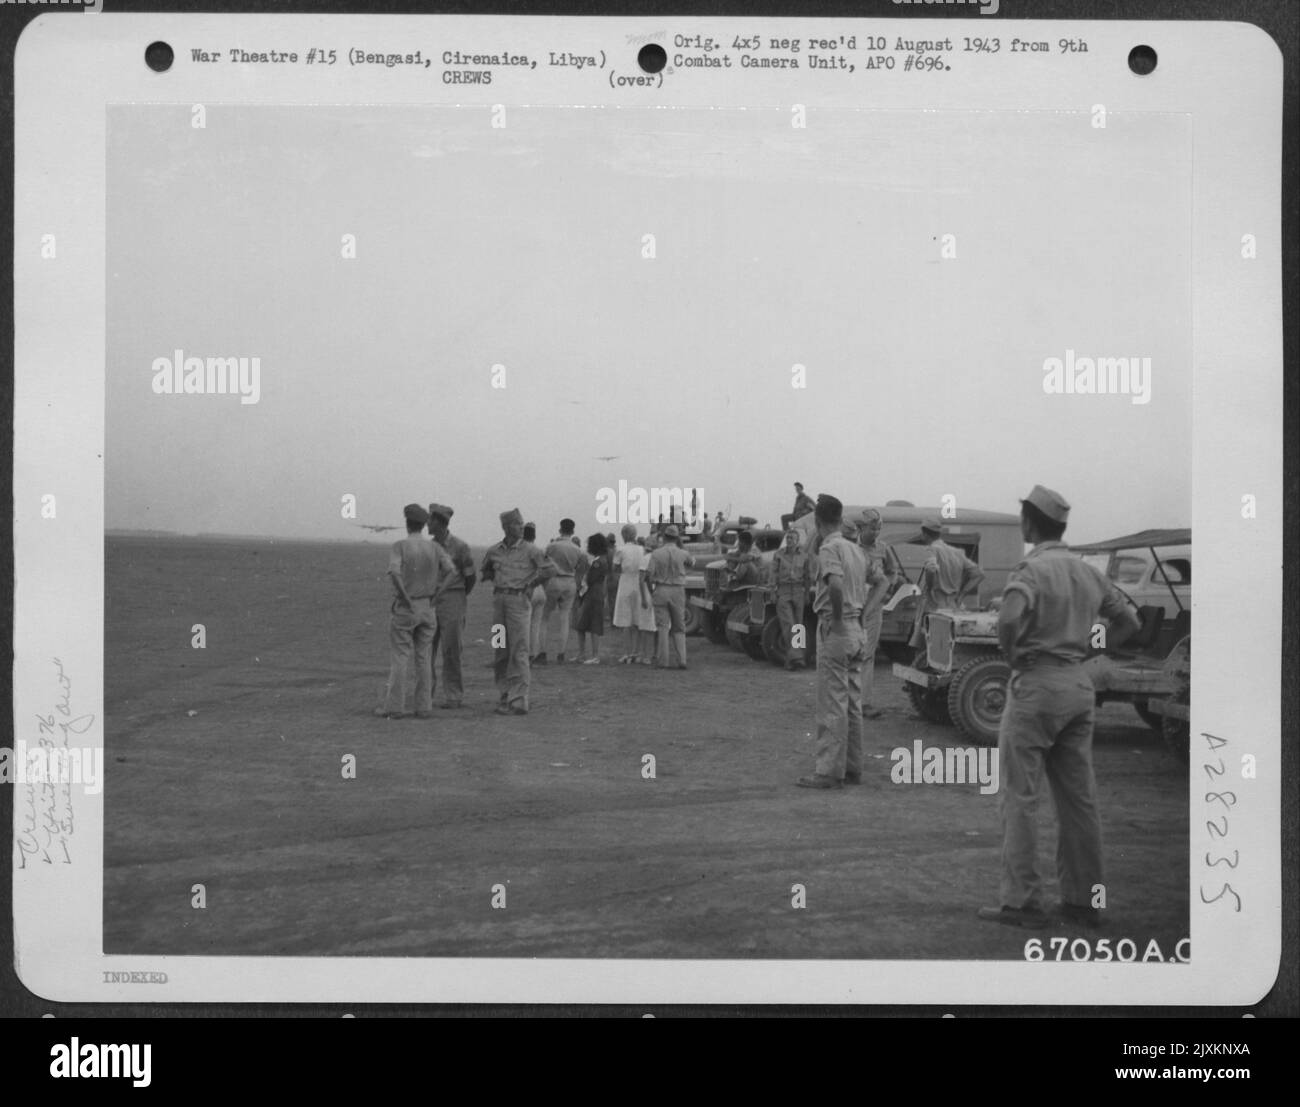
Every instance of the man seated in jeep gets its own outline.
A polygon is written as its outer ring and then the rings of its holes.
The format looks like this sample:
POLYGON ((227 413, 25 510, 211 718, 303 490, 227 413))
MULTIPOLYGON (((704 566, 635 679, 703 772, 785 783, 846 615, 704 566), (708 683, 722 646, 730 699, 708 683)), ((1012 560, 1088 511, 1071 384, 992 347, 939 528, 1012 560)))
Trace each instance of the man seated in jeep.
POLYGON ((751 532, 747 530, 739 532, 736 548, 727 555, 729 570, 723 588, 724 593, 743 593, 751 586, 761 584, 761 564, 760 557, 753 549, 754 540, 751 532))

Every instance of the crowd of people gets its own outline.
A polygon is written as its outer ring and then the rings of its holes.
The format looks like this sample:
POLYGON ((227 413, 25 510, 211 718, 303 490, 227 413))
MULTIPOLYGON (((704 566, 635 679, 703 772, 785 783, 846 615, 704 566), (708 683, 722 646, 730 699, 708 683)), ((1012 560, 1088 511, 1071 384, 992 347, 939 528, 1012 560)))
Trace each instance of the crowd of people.
POLYGON ((504 540, 491 547, 477 567, 466 544, 449 531, 453 509, 441 504, 405 506, 407 536, 391 548, 387 574, 394 590, 390 624, 390 672, 376 716, 430 718, 438 682, 438 657, 441 652, 444 698, 440 708, 455 709, 463 704, 462 652, 466 599, 480 579, 493 588, 492 642, 499 715, 527 714, 532 666, 567 663, 602 664, 602 646, 607 630, 619 635, 622 649, 616 663, 682 670, 687 669, 685 580, 695 560, 682 547, 682 535, 674 524, 659 526, 643 537, 632 524, 622 527, 620 544, 613 534, 593 533, 582 543, 572 519, 561 519, 558 533, 544 548, 537 544, 536 527, 515 510, 500 515, 504 540), (406 710, 407 691, 413 682, 413 710, 406 710), (567 652, 576 635, 577 654, 567 652), (427 526, 432 542, 422 537, 427 526))
MULTIPOLYGON (((393 588, 390 674, 377 715, 403 718, 409 669, 414 662, 414 716, 430 717, 440 650, 446 709, 462 706, 461 656, 466 599, 479 579, 493 587, 492 639, 498 715, 527 715, 532 665, 568 662, 568 642, 577 633, 579 663, 599 665, 603 635, 610 626, 623 636, 619 662, 686 670, 685 578, 694 563, 675 525, 660 525, 643 539, 632 525, 622 527, 620 545, 611 534, 591 534, 583 545, 570 518, 561 520, 558 533, 543 549, 517 509, 500 514, 503 540, 490 548, 476 569, 467 545, 449 532, 450 506, 405 507, 407 537, 392 546, 388 571, 393 588)), ((1004 835, 1001 903, 979 911, 980 918, 1015 926, 1045 926, 1036 858, 1036 809, 1046 778, 1060 825, 1058 859, 1063 916, 1098 925, 1100 908, 1091 898, 1103 886, 1099 819, 1091 758, 1094 691, 1082 665, 1096 618, 1106 616, 1116 645, 1138 628, 1112 583, 1061 543, 1070 507, 1059 494, 1037 485, 1021 503, 1021 535, 1034 547, 1012 573, 999 612, 999 643, 1012 671, 999 737, 1000 807, 1004 835)), ((828 791, 862 783, 863 718, 876 716, 868 687, 884 599, 900 566, 879 543, 880 514, 869 508, 858 520, 844 520, 842 502, 827 494, 812 501, 798 484, 795 511, 782 518, 786 534, 764 580, 774 588, 790 669, 803 665, 804 610, 810 587, 816 620, 817 728, 814 771, 796 781, 802 787, 828 791), (815 524, 807 551, 793 522, 811 511, 815 524)), ((924 613, 957 604, 977 588, 983 575, 972 560, 943 542, 938 519, 923 523, 921 540, 928 548, 914 645, 924 646, 924 613)), ((750 534, 743 531, 731 556, 730 588, 760 583, 750 534)))

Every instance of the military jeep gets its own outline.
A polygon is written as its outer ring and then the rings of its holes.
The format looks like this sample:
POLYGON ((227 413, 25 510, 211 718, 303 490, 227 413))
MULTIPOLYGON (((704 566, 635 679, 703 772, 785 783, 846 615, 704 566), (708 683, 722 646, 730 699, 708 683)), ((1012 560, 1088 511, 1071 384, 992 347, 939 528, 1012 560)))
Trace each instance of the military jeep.
MULTIPOLYGON (((1190 530, 1148 531, 1071 549, 1086 560, 1104 554, 1104 571, 1113 584, 1124 552, 1147 550, 1157 578, 1166 580, 1169 605, 1139 604, 1119 583, 1114 585, 1132 607, 1140 629, 1118 648, 1105 645, 1104 623, 1095 637, 1095 651, 1082 663, 1094 685, 1098 707, 1109 701, 1130 702, 1142 720, 1160 734, 1171 751, 1185 762, 1188 758, 1190 685, 1190 612, 1182 605, 1190 594, 1179 592, 1173 566, 1186 567, 1185 582, 1190 584, 1190 530)), ((928 615, 925 669, 896 663, 893 672, 905 681, 908 695, 918 713, 933 722, 954 724, 977 744, 996 744, 1010 670, 998 647, 996 610, 976 612, 941 610, 928 615)))

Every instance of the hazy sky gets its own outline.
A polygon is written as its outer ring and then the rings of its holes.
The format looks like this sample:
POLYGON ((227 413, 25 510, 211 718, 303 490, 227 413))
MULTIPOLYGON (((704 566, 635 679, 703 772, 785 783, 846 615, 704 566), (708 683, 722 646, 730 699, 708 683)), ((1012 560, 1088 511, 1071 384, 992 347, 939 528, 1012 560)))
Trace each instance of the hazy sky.
POLYGON ((511 109, 505 129, 491 129, 486 111, 443 107, 281 108, 208 106, 206 128, 193 129, 189 107, 119 106, 110 112, 108 193, 107 526, 331 538, 365 536, 340 515, 341 497, 356 496, 358 522, 399 523, 404 502, 446 501, 457 510, 452 529, 474 542, 498 538, 497 512, 517 505, 546 538, 564 514, 590 533, 601 486, 701 486, 705 505, 774 522, 793 500, 792 480, 856 503, 899 499, 1011 512, 1034 482, 1058 488, 1075 506, 1069 537, 1082 542, 1152 526, 1191 525, 1190 127, 1179 115, 1111 116, 1101 132, 1083 115, 1056 113, 814 112, 800 131, 784 112, 656 109, 511 109), (153 361, 184 355, 260 357, 260 399, 153 393, 153 361), (1152 397, 1044 394, 1043 361, 1075 355, 1150 357, 1152 397), (955 235, 957 258, 940 258, 941 237, 955 235), (793 365, 805 365, 807 388, 791 388, 793 365), (341 257, 346 234, 356 235, 356 259, 341 257), (492 366, 505 366, 505 388, 492 388, 492 366), (643 258, 643 235, 654 235, 655 258, 643 258))

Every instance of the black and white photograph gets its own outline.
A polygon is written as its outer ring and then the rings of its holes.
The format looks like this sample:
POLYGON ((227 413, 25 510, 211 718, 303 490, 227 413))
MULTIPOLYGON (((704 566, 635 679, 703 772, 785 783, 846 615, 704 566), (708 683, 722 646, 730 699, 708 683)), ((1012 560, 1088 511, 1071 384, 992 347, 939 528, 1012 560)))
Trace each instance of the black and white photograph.
MULTIPOLYGON (((101 672, 87 673, 49 625, 23 650, 23 602, 71 603, 54 546, 19 581, 19 653, 42 724, 15 758, 15 887, 96 858, 97 956, 124 970, 200 958, 218 993, 299 994, 310 972, 372 959, 385 979, 458 964, 509 996, 513 972, 670 975, 697 997, 757 994, 766 965, 834 997, 838 979, 893 972, 887 992, 996 989, 1001 969, 1051 961, 1025 1001, 1080 1002, 1053 963, 1093 961, 1110 973, 1193 974, 1200 926, 1237 926, 1245 892, 1266 960, 1269 824, 1277 816, 1276 672, 1257 675, 1250 718, 1273 718, 1273 734, 1227 732, 1213 707, 1268 646, 1231 639, 1239 617, 1278 618, 1267 593, 1226 610, 1223 565, 1277 585, 1281 445, 1279 327, 1239 354, 1257 375, 1234 393, 1220 371, 1232 338, 1219 268, 1265 282, 1277 248, 1261 185, 1241 219, 1216 207, 1231 141, 1182 104, 1180 60, 1206 41, 1185 27, 1167 50, 1101 24, 999 23, 964 21, 675 19, 347 22, 172 20, 121 94, 103 82, 100 239, 94 261, 103 309, 99 426, 77 437, 78 486, 14 478, 44 538, 65 526, 83 558, 102 555, 101 672), (1221 456, 1225 491, 1198 476, 1221 456), (1238 880, 1244 834, 1256 871, 1238 880)), ((1225 45, 1253 57, 1260 45, 1244 30, 1225 45)))

